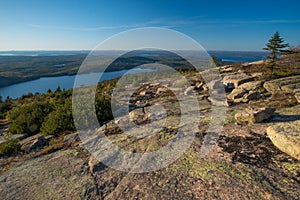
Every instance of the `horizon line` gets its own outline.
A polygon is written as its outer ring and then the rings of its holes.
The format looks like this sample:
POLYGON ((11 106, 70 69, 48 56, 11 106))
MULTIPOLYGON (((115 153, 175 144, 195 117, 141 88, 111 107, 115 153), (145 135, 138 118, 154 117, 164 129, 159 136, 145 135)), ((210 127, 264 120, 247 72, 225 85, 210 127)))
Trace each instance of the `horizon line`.
MULTIPOLYGON (((121 50, 115 49, 101 50, 83 49, 16 49, 18 50, 14 49, 6 50, 0 49, 0 52, 9 52, 16 51, 14 52, 26 51, 30 52, 31 51, 62 51, 60 52, 67 51, 127 51, 129 50, 123 49, 119 49, 121 50)), ((209 50, 203 50, 208 52, 211 51, 232 51, 249 52, 259 52, 259 51, 263 52, 267 52, 267 51, 262 49, 260 50, 235 50, 217 49, 213 49, 209 50)), ((171 50, 174 51, 198 51, 196 50, 171 50)), ((153 49, 154 51, 157 49, 153 49)), ((150 51, 151 49, 147 50, 150 51)), ((159 50, 158 48, 157 50, 159 50)))

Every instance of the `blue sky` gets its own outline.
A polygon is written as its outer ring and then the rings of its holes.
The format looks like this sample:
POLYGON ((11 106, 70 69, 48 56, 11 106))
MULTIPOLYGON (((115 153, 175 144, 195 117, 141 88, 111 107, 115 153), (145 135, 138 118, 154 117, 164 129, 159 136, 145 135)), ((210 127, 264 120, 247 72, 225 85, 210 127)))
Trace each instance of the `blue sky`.
POLYGON ((126 1, 104 0, 93 1, 85 0, 54 0, 50 1, 42 0, 2 0, 0 4, 0 50, 66 50, 93 49, 98 43, 115 34, 132 28, 147 27, 167 27, 181 32, 193 38, 208 50, 260 50, 271 36, 278 30, 282 36, 291 46, 300 44, 300 0, 280 1, 255 0, 249 1, 225 1, 220 0, 206 1, 153 0, 143 1, 130 0, 126 1))

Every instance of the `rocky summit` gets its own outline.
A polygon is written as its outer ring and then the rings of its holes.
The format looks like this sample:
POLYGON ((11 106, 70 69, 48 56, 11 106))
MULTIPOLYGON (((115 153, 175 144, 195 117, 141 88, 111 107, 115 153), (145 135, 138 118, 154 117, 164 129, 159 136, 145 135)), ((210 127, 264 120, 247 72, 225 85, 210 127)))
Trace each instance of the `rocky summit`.
MULTIPOLYGON (((1 199, 229 199, 281 199, 299 199, 300 183, 300 145, 299 141, 300 127, 300 111, 298 85, 299 75, 287 77, 267 77, 252 69, 264 62, 243 64, 242 66, 233 66, 220 67, 222 80, 206 83, 197 72, 184 73, 190 86, 183 85, 180 79, 174 80, 170 76, 169 85, 145 82, 132 91, 128 86, 127 92, 131 94, 127 114, 126 109, 118 108, 118 118, 104 121, 98 128, 91 130, 87 138, 81 132, 72 131, 46 136, 41 134, 21 135, 19 145, 20 152, 0 156, 0 187, 1 199), (151 171, 153 163, 164 163, 160 158, 147 157, 145 153, 154 152, 170 144, 174 144, 171 153, 179 157, 167 165, 151 171), (135 161, 137 167, 139 163, 135 159, 137 154, 142 154, 141 160, 148 161, 138 166, 146 172, 134 173, 135 168, 129 165, 129 161, 135 161), (175 142, 192 136, 192 142, 182 154, 181 149, 175 142), (203 146, 211 143, 213 147, 202 158, 203 146), (212 131, 216 124, 221 124, 222 128, 218 136, 212 131), (224 96, 213 92, 215 88, 219 89, 220 85, 225 88, 224 96), (224 114, 224 121, 211 122, 213 113, 220 118, 224 114), (115 152, 115 146, 120 147, 125 152, 115 152), (114 163, 126 170, 111 167, 114 163), (109 142, 100 140, 105 136, 109 142), (181 108, 183 98, 185 107, 181 108), (194 99, 198 106, 193 106, 194 99), (110 156, 106 152, 113 152, 110 156)), ((171 154, 161 153, 164 159, 169 159, 171 154)), ((126 93, 118 99, 122 100, 129 95, 126 93)), ((110 87, 105 93, 111 94, 110 87)))

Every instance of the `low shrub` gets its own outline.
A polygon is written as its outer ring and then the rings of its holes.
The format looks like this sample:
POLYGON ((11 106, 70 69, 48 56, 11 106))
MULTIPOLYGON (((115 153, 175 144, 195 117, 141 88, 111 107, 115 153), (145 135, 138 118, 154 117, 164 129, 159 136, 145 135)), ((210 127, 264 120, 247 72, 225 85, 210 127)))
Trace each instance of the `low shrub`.
POLYGON ((0 156, 9 156, 18 152, 21 151, 21 145, 19 144, 19 140, 12 138, 9 139, 5 142, 0 144, 0 156))

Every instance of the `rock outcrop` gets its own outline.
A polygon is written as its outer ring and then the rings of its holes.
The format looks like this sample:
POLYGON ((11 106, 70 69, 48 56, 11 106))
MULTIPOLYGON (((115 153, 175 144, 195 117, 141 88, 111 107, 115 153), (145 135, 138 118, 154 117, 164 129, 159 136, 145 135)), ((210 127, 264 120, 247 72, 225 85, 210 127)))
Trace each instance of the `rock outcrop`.
POLYGON ((235 88, 228 96, 229 99, 234 100, 240 98, 242 98, 246 93, 247 95, 248 91, 242 88, 235 88))
POLYGON ((251 123, 258 123, 268 119, 274 114, 275 110, 275 108, 248 108, 250 109, 245 109, 245 110, 236 114, 235 117, 236 121, 240 124, 251 123))
POLYGON ((271 126, 267 128, 267 133, 269 137, 275 146, 279 148, 282 151, 299 160, 300 160, 300 120, 296 120, 298 121, 291 122, 279 123, 271 126))
POLYGON ((246 103, 250 101, 259 100, 262 96, 260 92, 256 90, 262 86, 262 82, 260 81, 252 81, 250 82, 244 83, 232 90, 232 92, 228 95, 227 96, 228 99, 231 100, 236 103, 246 103))
POLYGON ((232 65, 227 65, 219 67, 220 73, 228 73, 233 71, 233 69, 232 65))
POLYGON ((96 195, 97 193, 97 188, 92 177, 89 173, 85 164, 84 160, 76 156, 76 152, 73 150, 68 150, 64 151, 60 151, 39 157, 39 158, 27 160, 23 163, 12 168, 8 171, 0 176, 0 189, 1 199, 97 199, 96 195))
POLYGON ((262 81, 250 81, 252 82, 248 82, 241 85, 238 87, 244 89, 248 91, 252 91, 257 89, 262 86, 262 81))
POLYGON ((232 73, 230 74, 226 74, 223 78, 223 82, 227 90, 233 89, 236 88, 242 84, 245 83, 252 81, 254 81, 254 77, 244 73, 232 73))
POLYGON ((71 145, 73 143, 79 142, 80 140, 79 136, 77 132, 69 134, 68 134, 64 136, 63 141, 66 145, 71 145))
POLYGON ((298 76, 294 76, 277 79, 266 82, 263 85, 266 90, 271 93, 282 92, 293 93, 295 90, 300 89, 300 75, 296 75, 298 76))
POLYGON ((21 149, 26 152, 37 151, 42 149, 49 144, 49 140, 54 136, 49 136, 45 137, 40 134, 39 134, 32 136, 25 139, 20 142, 21 146, 22 146, 21 149))
POLYGON ((249 93, 243 96, 243 102, 247 102, 260 99, 262 95, 261 94, 260 92, 256 91, 250 91, 249 93))
MULTIPOLYGON (((253 81, 255 74, 251 74, 241 73, 224 74, 227 89, 231 87, 231 93, 226 98, 224 94, 224 86, 221 80, 206 83, 195 75, 190 75, 191 86, 190 90, 183 80, 173 81, 169 85, 164 85, 147 83, 131 93, 129 107, 120 108, 115 119, 104 123, 98 129, 55 137, 46 149, 42 148, 49 142, 49 138, 36 135, 22 141, 23 148, 31 153, 23 152, 14 157, 0 159, 0 189, 1 199, 299 199, 299 192, 300 188, 299 175, 300 163, 291 157, 298 158, 299 137, 299 120, 299 105, 292 107, 278 107, 275 117, 272 98, 279 102, 287 99, 281 95, 271 95, 261 88, 264 81, 253 81), (143 163, 140 167, 148 173, 137 173, 117 170, 109 166, 114 162, 126 170, 129 160, 135 158, 137 153, 146 155, 135 164, 143 163), (215 125, 222 123, 221 118, 212 123, 212 116, 225 116, 225 112, 212 112, 212 105, 220 110, 224 105, 228 106, 223 131, 216 135, 215 125), (164 153, 167 158, 176 155, 181 156, 173 162, 154 171, 147 171, 156 161, 159 165, 164 159, 164 153), (191 146, 181 155, 179 151, 188 137, 193 136, 191 146), (198 156, 206 144, 213 144, 211 151, 203 159, 198 156), (114 147, 108 146, 110 142, 128 153, 128 157, 122 156, 122 152, 115 152, 114 147), (261 107, 244 109, 249 105, 232 103, 254 101, 263 97, 261 101, 251 102, 252 106, 261 107), (176 95, 176 91, 188 101, 182 107, 176 95), (147 157, 147 153, 154 152, 162 149, 157 157, 147 157), (169 154, 163 148, 170 144, 173 154, 169 154), (196 96, 198 101, 196 107, 191 96, 196 96), (267 127, 273 124, 268 130, 269 137, 265 134, 267 127), (111 141, 101 140, 104 136, 111 141), (237 109, 243 111, 235 115, 237 109), (267 122, 259 124, 251 124, 263 121, 267 122), (238 124, 234 123, 234 116, 238 124), (213 90, 208 94, 209 88, 213 90), (195 111, 200 111, 198 115, 195 111)), ((293 105, 297 104, 293 96, 297 97, 297 90, 293 90, 294 94, 287 94, 293 101, 293 105)), ((224 67, 224 71, 238 70, 233 66, 224 67)), ((125 94, 119 101, 127 100, 125 94)))

